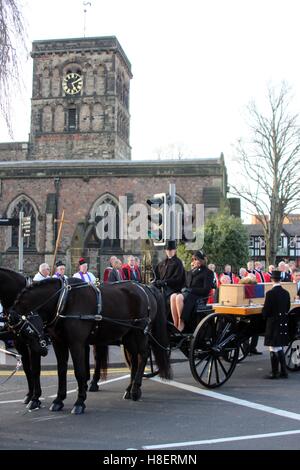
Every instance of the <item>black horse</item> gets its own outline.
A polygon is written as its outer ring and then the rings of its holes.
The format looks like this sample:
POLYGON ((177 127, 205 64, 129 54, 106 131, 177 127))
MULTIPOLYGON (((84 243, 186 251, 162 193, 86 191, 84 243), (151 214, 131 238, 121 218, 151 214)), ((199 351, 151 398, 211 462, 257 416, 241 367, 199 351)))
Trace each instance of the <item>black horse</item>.
POLYGON ((164 378, 170 378, 171 374, 168 347, 169 342, 166 317, 163 308, 164 303, 158 290, 137 284, 129 281, 113 284, 105 284, 101 289, 102 305, 99 309, 99 297, 94 287, 77 279, 68 279, 68 285, 63 284, 59 279, 52 279, 40 282, 23 290, 18 297, 12 310, 24 316, 33 311, 39 314, 47 326, 47 330, 51 337, 58 364, 58 389, 57 396, 50 407, 50 411, 58 411, 62 409, 67 390, 66 378, 69 349, 72 357, 75 375, 78 385, 78 396, 71 413, 80 414, 84 412, 86 396, 88 373, 86 348, 87 344, 96 344, 101 346, 101 352, 99 357, 101 372, 106 375, 108 351, 108 345, 120 339, 131 357, 131 380, 124 397, 138 400, 141 395, 141 386, 143 374, 149 351, 149 339, 158 367, 160 376, 164 378))
POLYGON ((24 276, 9 269, 4 268, 0 268, 0 299, 3 309, 4 319, 7 319, 6 328, 0 334, 0 340, 13 339, 17 350, 21 355, 22 363, 28 384, 28 392, 24 399, 24 403, 27 404, 29 409, 35 409, 39 403, 39 398, 41 394, 40 379, 41 361, 39 356, 46 356, 48 352, 44 336, 43 324, 38 316, 31 315, 29 318, 30 324, 26 321, 18 316, 13 314, 9 315, 9 310, 19 294, 26 286, 26 280, 24 276))

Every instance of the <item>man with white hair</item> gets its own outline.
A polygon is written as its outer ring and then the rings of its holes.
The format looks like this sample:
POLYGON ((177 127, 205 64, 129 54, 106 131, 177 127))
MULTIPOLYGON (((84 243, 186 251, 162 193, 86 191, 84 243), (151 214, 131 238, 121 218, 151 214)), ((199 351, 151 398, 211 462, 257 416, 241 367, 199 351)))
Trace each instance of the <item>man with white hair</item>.
POLYGON ((48 263, 43 263, 39 265, 39 270, 35 275, 33 279, 34 282, 36 282, 44 280, 48 278, 50 278, 50 268, 48 263))
POLYGON ((282 261, 278 263, 278 268, 281 274, 280 273, 281 279, 279 279, 283 282, 291 282, 291 276, 289 272, 287 272, 286 262, 282 261))

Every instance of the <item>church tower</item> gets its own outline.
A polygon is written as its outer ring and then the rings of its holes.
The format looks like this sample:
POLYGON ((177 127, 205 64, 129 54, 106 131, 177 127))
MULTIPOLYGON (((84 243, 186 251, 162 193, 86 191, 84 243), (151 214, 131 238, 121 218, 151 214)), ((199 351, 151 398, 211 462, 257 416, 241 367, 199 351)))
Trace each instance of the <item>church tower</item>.
POLYGON ((29 159, 46 160, 131 160, 131 149, 129 141, 130 120, 129 107, 130 79, 132 78, 131 65, 115 36, 107 37, 34 41, 32 53, 33 63, 33 79, 29 159))

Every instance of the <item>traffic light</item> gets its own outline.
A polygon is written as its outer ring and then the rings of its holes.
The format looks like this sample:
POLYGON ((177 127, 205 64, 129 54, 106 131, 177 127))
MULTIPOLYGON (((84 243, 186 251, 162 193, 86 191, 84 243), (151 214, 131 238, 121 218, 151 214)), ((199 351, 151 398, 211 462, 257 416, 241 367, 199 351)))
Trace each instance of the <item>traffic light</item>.
POLYGON ((152 239, 155 246, 164 246, 166 242, 167 227, 168 217, 168 210, 167 197, 166 193, 161 193, 159 194, 154 194, 153 198, 147 200, 147 203, 150 207, 150 214, 148 215, 148 219, 150 223, 148 234, 149 238, 152 239))
POLYGON ((31 217, 23 217, 22 220, 22 231, 23 237, 28 237, 30 236, 31 222, 31 217))

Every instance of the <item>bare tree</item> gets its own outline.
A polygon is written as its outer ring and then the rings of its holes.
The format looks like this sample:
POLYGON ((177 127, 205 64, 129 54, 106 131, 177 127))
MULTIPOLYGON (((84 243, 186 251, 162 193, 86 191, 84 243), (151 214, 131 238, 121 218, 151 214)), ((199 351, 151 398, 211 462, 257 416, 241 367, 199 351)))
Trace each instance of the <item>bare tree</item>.
POLYGON ((300 194, 299 160, 300 152, 300 129, 298 123, 298 114, 290 113, 290 103, 291 97, 290 90, 284 82, 279 89, 268 87, 268 102, 269 110, 266 115, 261 113, 254 102, 250 103, 248 109, 250 132, 250 141, 246 143, 240 140, 237 149, 237 155, 241 165, 244 183, 232 185, 233 191, 247 202, 251 213, 255 213, 263 228, 266 247, 266 259, 268 264, 275 264, 279 241, 281 235, 284 217, 299 208, 300 194))
POLYGON ((6 124, 10 135, 13 135, 12 129, 11 112, 11 98, 19 88, 20 80, 20 61, 23 53, 27 51, 26 42, 26 38, 23 19, 19 5, 17 0, 0 0, 0 112, 6 124))

